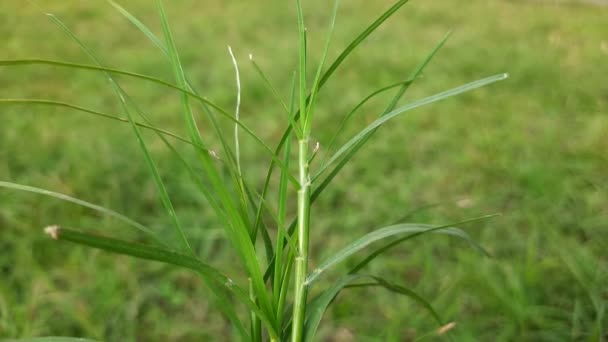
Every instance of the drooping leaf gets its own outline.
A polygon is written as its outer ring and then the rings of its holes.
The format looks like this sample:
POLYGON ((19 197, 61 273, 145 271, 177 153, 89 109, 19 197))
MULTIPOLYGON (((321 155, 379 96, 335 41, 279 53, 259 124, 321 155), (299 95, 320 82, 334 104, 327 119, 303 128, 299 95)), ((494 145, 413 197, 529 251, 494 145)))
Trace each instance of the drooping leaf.
MULTIPOLYGON (((445 225, 415 224, 400 224, 386 227, 375 230, 352 242, 320 263, 308 276, 306 281, 307 285, 313 283, 323 272, 336 265, 375 242, 391 237, 406 234, 412 235, 410 238, 428 233, 432 233, 443 234, 453 236, 464 240, 476 247, 481 248, 465 232, 453 226, 466 222, 460 222, 458 223, 445 225)), ((485 215, 483 218, 489 217, 485 215)))
POLYGON ((196 258, 179 252, 147 245, 85 233, 70 229, 55 226, 45 228, 45 233, 55 240, 66 241, 99 249, 110 252, 147 260, 156 261, 192 270, 196 272, 215 285, 220 286, 232 294, 249 309, 253 311, 272 329, 273 325, 273 320, 264 313, 255 303, 250 300, 248 292, 237 285, 234 281, 223 274, 217 269, 210 265, 203 262, 196 258))
MULTIPOLYGON (((395 247, 403 242, 413 238, 426 232, 421 232, 419 233, 415 233, 395 240, 388 243, 377 249, 366 257, 349 271, 349 273, 353 274, 358 272, 364 267, 376 258, 382 254, 395 247)), ((498 215, 489 215, 465 221, 459 222, 454 225, 462 226, 462 225, 482 220, 489 219, 498 215)), ((479 251, 486 256, 489 256, 489 254, 483 247, 478 244, 473 240, 469 240, 468 243, 474 248, 479 251)))
POLYGON ((414 300, 425 308, 433 317, 440 327, 443 321, 430 302, 414 291, 406 287, 394 284, 378 276, 368 275, 351 274, 341 278, 331 286, 316 297, 308 304, 308 310, 306 319, 304 341, 309 342, 315 341, 314 337, 324 315, 329 306, 343 289, 354 287, 381 287, 398 294, 403 295, 414 300), (364 283, 355 283, 367 279, 372 280, 364 283))
POLYGON ((119 220, 154 238, 158 242, 165 244, 160 240, 159 240, 156 233, 149 228, 113 210, 73 197, 52 191, 31 186, 4 181, 0 181, 0 187, 34 193, 55 198, 64 201, 73 203, 96 211, 119 220))

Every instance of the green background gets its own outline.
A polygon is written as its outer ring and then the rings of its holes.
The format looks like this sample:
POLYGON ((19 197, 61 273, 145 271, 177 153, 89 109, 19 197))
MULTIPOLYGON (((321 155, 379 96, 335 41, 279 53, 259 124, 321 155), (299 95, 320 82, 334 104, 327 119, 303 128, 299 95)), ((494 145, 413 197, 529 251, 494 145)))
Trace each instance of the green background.
MULTIPOLYGON (((367 40, 339 70, 321 95, 312 136, 321 143, 321 158, 343 115, 372 90, 404 79, 449 29, 455 33, 406 96, 407 102, 493 74, 507 71, 511 77, 506 81, 406 114, 386 125, 339 176, 313 208, 311 245, 313 264, 373 228, 387 225, 409 213, 408 221, 443 224, 495 212, 503 216, 464 227, 494 255, 486 259, 461 243, 439 236, 410 241, 369 266, 369 271, 415 289, 434 304, 445 320, 457 322, 452 337, 467 341, 598 341, 607 329, 608 275, 608 81, 608 39, 606 28, 608 7, 563 1, 478 0, 470 1, 412 1, 367 40)), ((124 238, 137 237, 122 223, 70 204, 32 194, 0 189, 0 338, 57 335, 79 336, 111 341, 200 340, 230 334, 231 328, 213 308, 199 279, 187 272, 67 244, 55 244, 42 234, 42 227, 57 224, 124 238)), ((0 180, 42 187, 104 205, 159 230, 170 225, 129 126, 61 108, 1 104, 0 109, 0 180)), ((205 1, 166 1, 169 18, 188 75, 201 93, 228 108, 233 108, 236 90, 227 44, 232 46, 240 63, 243 88, 242 120, 272 146, 279 140, 287 120, 247 60, 250 52, 286 97, 297 61, 297 28, 293 1, 205 1)), ((43 14, 50 11, 63 20, 110 66, 172 80, 170 66, 146 38, 105 2, 57 1, 40 2, 42 9, 23 1, 3 1, 0 11, 0 59, 41 58, 90 63, 69 38, 43 14)), ((374 288, 343 292, 320 327, 320 339, 331 341, 411 341, 437 328, 428 314, 413 301, 374 288)), ((70 102, 112 113, 120 113, 120 105, 101 74, 42 66, 0 68, 1 98, 44 98, 70 102)), ((236 275, 235 255, 199 193, 190 185, 188 175, 154 135, 146 135, 180 217, 201 258, 236 275)), ((160 127, 184 134, 177 93, 153 84, 120 78, 122 84, 160 127)), ((347 43, 392 3, 388 1, 343 0, 329 59, 335 58, 347 43)), ((331 5, 324 0, 305 1, 312 64, 318 60, 331 5)), ((243 137, 243 168, 250 183, 261 186, 269 159, 253 142, 243 137)), ((367 104, 340 136, 341 143, 376 118, 390 98, 389 94, 367 104)), ((148 1, 126 1, 122 4, 160 34, 155 7, 148 1)), ((341 274, 338 269, 325 277, 330 280, 341 274)), ((212 132, 202 124, 204 137, 212 132)), ((232 125, 224 120, 228 135, 232 125)))

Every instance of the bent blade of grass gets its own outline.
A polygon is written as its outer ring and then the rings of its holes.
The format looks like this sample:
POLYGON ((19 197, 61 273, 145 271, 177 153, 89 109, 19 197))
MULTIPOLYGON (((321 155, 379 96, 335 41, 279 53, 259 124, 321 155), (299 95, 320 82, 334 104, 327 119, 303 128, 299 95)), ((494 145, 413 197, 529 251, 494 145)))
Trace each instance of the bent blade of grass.
POLYGON ((314 341, 315 334, 327 309, 343 289, 361 287, 370 287, 372 286, 384 288, 392 292, 406 296, 414 300, 425 308, 430 313, 440 326, 442 325, 442 320, 437 312, 429 301, 425 299, 414 291, 405 287, 393 284, 383 278, 371 275, 350 274, 341 278, 330 287, 325 290, 309 303, 309 311, 307 312, 304 341, 309 342, 314 341), (367 278, 373 281, 360 284, 353 284, 354 282, 362 280, 367 278))
POLYGON ((171 250, 96 235, 84 233, 76 230, 55 226, 45 227, 45 233, 55 240, 66 241, 102 250, 113 253, 125 255, 141 259, 160 262, 192 270, 196 272, 206 280, 212 282, 216 285, 221 287, 233 295, 249 309, 255 312, 264 322, 268 323, 272 322, 271 318, 267 316, 255 303, 250 300, 248 292, 237 285, 233 280, 226 276, 214 267, 194 257, 171 250))
MULTIPOLYGON (((429 232, 430 231, 421 231, 398 239, 390 242, 381 247, 377 249, 352 268, 349 272, 351 274, 357 273, 368 264, 376 258, 394 247, 405 241, 413 238, 419 235, 429 232)), ((488 215, 460 222, 453 224, 454 225, 462 226, 462 225, 470 223, 493 218, 500 215, 495 214, 493 215, 488 215)), ((489 257, 490 255, 484 248, 471 239, 469 239, 468 242, 472 247, 484 255, 489 257)))
MULTIPOLYGON (((151 76, 131 72, 118 69, 83 64, 39 59, 22 59, 18 60, 0 60, 0 66, 35 65, 41 64, 85 70, 105 72, 112 74, 123 75, 148 81, 185 93, 189 96, 194 98, 203 105, 208 106, 214 109, 226 119, 237 125, 258 144, 262 147, 265 152, 272 158, 274 163, 280 168, 284 167, 271 148, 247 126, 241 122, 237 120, 223 108, 212 101, 199 95, 192 91, 151 76)), ((299 185, 296 179, 290 175, 289 180, 297 187, 299 185)), ((204 146, 191 145, 207 150, 204 146)))
POLYGON ((329 288, 324 291, 315 298, 309 302, 306 316, 303 340, 306 342, 314 341, 314 336, 319 325, 326 310, 342 289, 351 283, 363 277, 359 275, 347 275, 337 281, 329 288))
MULTIPOLYGON (((6 98, 4 99, 0 99, 0 104, 27 104, 42 105, 62 107, 67 108, 91 114, 101 117, 125 123, 129 123, 129 119, 83 107, 69 103, 59 101, 42 99, 10 99, 6 98)), ((148 129, 156 132, 176 139, 201 149, 206 152, 210 152, 209 151, 200 146, 194 145, 190 140, 171 132, 151 125, 139 122, 135 122, 136 125, 142 128, 148 129)))
POLYGON ((64 201, 76 204, 80 206, 88 208, 121 221, 153 238, 158 242, 164 245, 166 244, 160 240, 155 232, 149 228, 113 210, 73 197, 67 195, 44 189, 5 181, 0 181, 0 187, 33 193, 51 197, 64 201))
POLYGON ((414 102, 392 111, 377 119, 361 131, 358 133, 339 149, 319 171, 315 177, 316 178, 326 170, 328 166, 335 162, 345 153, 351 148, 366 137, 370 133, 388 121, 401 114, 417 108, 426 105, 436 102, 494 83, 508 78, 507 74, 503 73, 475 81, 428 97, 414 102))
POLYGON ((370 278, 376 283, 371 283, 363 284, 360 286, 355 285, 346 287, 360 287, 379 286, 384 288, 392 292, 404 295, 414 300, 424 307, 433 317, 439 326, 444 325, 443 321, 438 313, 434 308, 430 302, 414 291, 410 289, 403 286, 394 284, 381 277, 370 275, 366 275, 364 276, 370 278))
MULTIPOLYGON (((410 238, 416 237, 428 233, 433 233, 449 235, 465 240, 474 247, 483 251, 483 249, 476 243, 463 231, 453 226, 464 223, 471 222, 471 219, 466 221, 447 225, 413 224, 400 224, 386 227, 375 230, 369 233, 349 244, 342 249, 335 253, 317 266, 307 277, 306 282, 309 285, 315 281, 319 276, 330 268, 338 264, 373 243, 394 236, 405 234, 411 234, 410 238)), ((484 216, 481 218, 486 218, 497 215, 491 215, 489 216, 484 216)))

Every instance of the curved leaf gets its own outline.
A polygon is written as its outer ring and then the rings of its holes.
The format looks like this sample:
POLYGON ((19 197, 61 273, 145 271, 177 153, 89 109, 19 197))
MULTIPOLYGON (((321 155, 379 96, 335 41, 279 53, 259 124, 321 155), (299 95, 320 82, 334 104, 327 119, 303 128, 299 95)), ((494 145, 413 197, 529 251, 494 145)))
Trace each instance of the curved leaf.
POLYGON ((119 220, 154 238, 159 242, 163 243, 157 238, 156 233, 149 228, 117 212, 99 205, 94 204, 74 197, 52 191, 31 186, 24 185, 11 182, 0 181, 0 187, 39 194, 42 195, 51 197, 76 204, 99 212, 119 220))
MULTIPOLYGON (((390 249, 405 241, 415 237, 422 233, 418 233, 409 235, 390 242, 384 245, 371 253, 348 272, 351 274, 356 273, 381 254, 385 253, 390 249)), ((488 252, 482 247, 473 241, 469 239, 469 244, 480 252, 486 256, 490 256, 488 252)), ((461 225, 477 221, 492 218, 498 215, 490 215, 488 216, 484 216, 470 220, 461 222, 456 224, 461 225)))
MULTIPOLYGON (((125 123, 129 123, 128 119, 109 114, 80 106, 69 103, 52 100, 40 99, 10 98, 0 99, 0 104, 27 104, 42 105, 62 107, 67 108, 91 114, 101 117, 118 121, 125 123)), ((194 144, 187 139, 176 134, 144 123, 135 122, 135 125, 169 136, 186 143, 194 146, 207 152, 209 151, 201 146, 198 146, 194 144)))
POLYGON ((255 312, 261 320, 268 324, 268 328, 272 329, 273 326, 272 321, 254 302, 250 300, 248 292, 235 284, 233 280, 229 278, 212 266, 203 262, 196 258, 179 252, 161 248, 85 233, 70 229, 53 226, 45 228, 45 231, 50 237, 56 240, 63 240, 99 249, 118 254, 126 255, 141 259, 161 262, 189 269, 194 271, 201 275, 204 279, 230 292, 251 310, 255 312))
POLYGON ((314 336, 324 314, 327 309, 341 291, 342 289, 356 287, 363 287, 378 286, 413 299, 428 310, 440 327, 443 323, 439 315, 430 302, 412 290, 402 286, 393 284, 386 280, 378 276, 368 275, 351 274, 342 278, 329 288, 324 291, 310 302, 308 305, 304 334, 304 341, 309 342, 314 341, 314 336), (366 278, 371 279, 371 282, 356 284, 352 283, 366 278))
POLYGON ((475 81, 416 101, 392 111, 380 117, 358 133, 340 148, 329 160, 326 164, 322 166, 315 177, 316 179, 330 165, 338 160, 342 155, 350 150, 356 144, 366 138, 366 136, 388 121, 401 114, 419 107, 429 104, 473 90, 508 78, 508 74, 503 73, 475 81))
MULTIPOLYGON (((410 234, 409 239, 426 233, 436 233, 449 235, 460 238, 465 240, 474 246, 479 246, 463 231, 453 227, 455 224, 443 225, 439 226, 427 224, 399 224, 378 229, 369 233, 353 242, 348 245, 324 261, 314 270, 310 273, 306 280, 306 284, 309 285, 317 279, 322 273, 373 243, 386 238, 398 235, 406 234, 410 234)), ((456 224, 462 224, 470 221, 460 222, 456 224)), ((490 217, 485 215, 483 218, 490 217)))

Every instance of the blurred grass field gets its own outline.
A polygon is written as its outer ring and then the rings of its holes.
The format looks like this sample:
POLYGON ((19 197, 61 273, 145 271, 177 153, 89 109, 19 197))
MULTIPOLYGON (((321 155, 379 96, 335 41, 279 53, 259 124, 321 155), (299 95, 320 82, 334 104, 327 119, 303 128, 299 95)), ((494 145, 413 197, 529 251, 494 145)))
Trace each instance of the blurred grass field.
MULTIPOLYGON (((601 341, 608 338, 608 116, 608 7, 548 1, 475 0, 466 2, 412 1, 358 49, 320 96, 318 121, 312 132, 324 148, 346 112, 372 90, 404 79, 448 30, 455 30, 450 40, 405 97, 411 101, 494 73, 509 72, 510 80, 417 110, 385 126, 313 207, 311 247, 315 261, 375 227, 391 223, 408 213, 411 222, 449 223, 498 211, 502 217, 464 227, 494 255, 485 259, 467 247, 438 236, 405 244, 369 266, 374 273, 388 275, 392 281, 410 286, 432 301, 445 320, 457 322, 453 337, 460 341, 601 341)), ((53 223, 133 239, 134 235, 115 220, 57 200, 0 188, 0 338, 57 335, 81 336, 110 341, 192 341, 228 334, 230 329, 208 301, 202 282, 189 273, 67 244, 55 244, 42 234, 42 227, 53 223)), ((109 207, 160 230, 169 225, 129 126, 59 108, 0 104, 0 179, 54 190, 109 207)), ((233 108, 236 90, 227 45, 231 44, 241 64, 243 88, 242 119, 273 146, 281 136, 286 119, 247 60, 250 52, 287 97, 297 49, 294 5, 289 1, 203 1, 165 2, 187 72, 200 91, 226 108, 233 108)), ((63 20, 111 66, 172 80, 169 65, 145 38, 105 2, 40 1, 43 10, 23 1, 4 1, 0 11, 1 59, 38 58, 90 63, 80 51, 43 13, 52 12, 63 20)), ((410 341, 436 329, 429 315, 412 301, 374 288, 343 292, 320 328, 327 341, 410 341)), ((121 108, 101 74, 42 66, 0 67, 2 98, 42 98, 66 101, 118 114, 121 108)), ((230 268, 234 256, 199 193, 190 186, 188 175, 152 133, 147 136, 181 218, 200 255, 212 263, 230 268)), ((183 133, 177 94, 154 85, 121 78, 126 89, 146 109, 156 125, 183 133)), ((343 0, 330 59, 392 2, 353 0, 343 0)), ((318 58, 330 6, 325 0, 305 1, 313 62, 318 58)), ((250 182, 260 186, 269 161, 262 151, 246 138, 242 144, 243 164, 250 182)), ((341 136, 341 142, 376 118, 391 94, 366 106, 341 136)), ((141 0, 122 3, 152 28, 160 28, 154 7, 141 0)))

